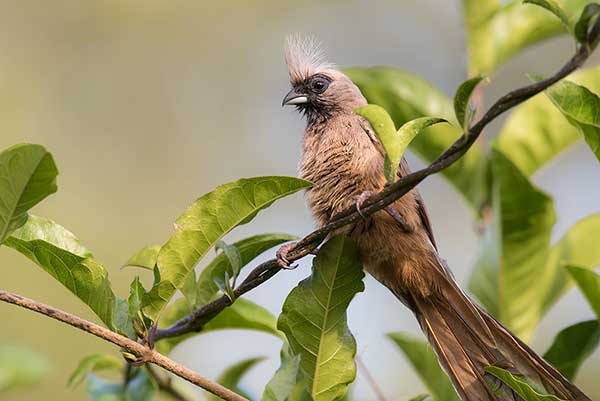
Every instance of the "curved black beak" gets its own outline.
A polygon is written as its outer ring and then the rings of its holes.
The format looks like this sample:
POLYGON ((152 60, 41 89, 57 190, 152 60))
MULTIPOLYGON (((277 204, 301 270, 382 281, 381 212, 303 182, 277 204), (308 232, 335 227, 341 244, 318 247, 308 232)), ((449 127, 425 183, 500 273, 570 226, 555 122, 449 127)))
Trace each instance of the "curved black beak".
POLYGON ((300 92, 297 88, 294 88, 287 93, 282 102, 282 106, 291 105, 296 105, 303 104, 308 102, 308 98, 306 94, 300 92))

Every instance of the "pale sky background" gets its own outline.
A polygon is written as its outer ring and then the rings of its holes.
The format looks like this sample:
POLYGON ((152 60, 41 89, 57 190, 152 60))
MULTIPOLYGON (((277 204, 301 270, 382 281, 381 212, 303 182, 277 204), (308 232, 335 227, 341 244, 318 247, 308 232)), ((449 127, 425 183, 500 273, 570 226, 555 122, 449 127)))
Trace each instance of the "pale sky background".
MULTIPOLYGON (((466 78, 463 23, 459 1, 423 0, 418 2, 389 0, 359 1, 241 1, 219 2, 170 0, 124 1, 16 1, 0 0, 0 149, 22 141, 44 144, 54 155, 60 170, 58 193, 33 210, 71 229, 109 270, 114 287, 123 296, 137 271, 119 271, 119 266, 142 245, 164 242, 171 233, 172 222, 195 198, 222 183, 257 175, 295 175, 304 123, 293 109, 281 109, 281 100, 289 87, 282 49, 285 35, 292 32, 312 33, 322 40, 331 61, 341 66, 389 65, 402 68, 426 78, 448 95, 466 78)), ((358 341, 358 352, 390 401, 405 400, 425 390, 398 349, 383 335, 390 331, 420 332, 411 314, 372 278, 366 279, 366 291, 355 298, 349 310, 349 324, 358 341)), ((11 401, 55 400, 70 401, 86 399, 82 386, 74 391, 65 387, 68 376, 83 355, 105 351, 117 355, 116 349, 92 337, 32 313, 0 303, 0 343, 26 345, 45 354, 55 368, 46 381, 35 390, 7 395, 11 401)), ((246 331, 209 333, 192 338, 174 350, 172 357, 198 372, 214 378, 229 364, 254 355, 269 357, 246 377, 243 384, 256 396, 277 367, 280 342, 264 334, 246 331)), ((535 182, 555 197, 558 216, 555 239, 580 218, 600 210, 600 168, 586 145, 578 144, 535 177, 535 182)), ((479 247, 467 206, 442 178, 432 177, 420 186, 429 210, 440 251, 464 286, 479 247)), ((39 268, 7 248, 0 248, 1 287, 93 319, 84 305, 39 268)), ((488 102, 526 81, 525 72, 552 73, 570 57, 574 45, 566 38, 551 40, 522 53, 500 69, 484 92, 488 102)), ((225 239, 230 241, 261 232, 287 232, 303 236, 314 228, 301 194, 279 202, 225 239)), ((558 329, 594 316, 579 294, 572 290, 542 323, 533 343, 543 353, 558 329)), ((308 259, 297 270, 282 273, 247 296, 277 314, 288 291, 309 272, 308 259)), ((600 398, 600 352, 584 364, 576 380, 592 398, 600 398)), ((352 398, 364 401, 376 398, 359 373, 352 398)), ((411 156, 413 168, 423 165, 411 156)), ((597 55, 588 65, 597 65, 600 59, 597 55)), ((499 123, 486 132, 493 135, 499 123)))

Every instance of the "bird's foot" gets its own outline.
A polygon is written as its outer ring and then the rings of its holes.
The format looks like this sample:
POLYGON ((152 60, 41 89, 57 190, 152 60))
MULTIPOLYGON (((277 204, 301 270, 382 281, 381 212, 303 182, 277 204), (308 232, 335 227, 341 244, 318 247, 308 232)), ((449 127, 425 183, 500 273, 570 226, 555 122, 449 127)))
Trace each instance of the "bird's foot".
POLYGON ((367 190, 358 195, 354 196, 353 200, 355 201, 355 206, 358 213, 363 219, 366 219, 366 216, 364 216, 361 210, 362 206, 366 199, 370 197, 374 193, 371 191, 367 190))
POLYGON ((295 245, 295 243, 289 243, 282 246, 276 251, 276 258, 278 266, 284 269, 290 270, 294 269, 299 265, 295 264, 292 264, 288 258, 288 254, 295 245))

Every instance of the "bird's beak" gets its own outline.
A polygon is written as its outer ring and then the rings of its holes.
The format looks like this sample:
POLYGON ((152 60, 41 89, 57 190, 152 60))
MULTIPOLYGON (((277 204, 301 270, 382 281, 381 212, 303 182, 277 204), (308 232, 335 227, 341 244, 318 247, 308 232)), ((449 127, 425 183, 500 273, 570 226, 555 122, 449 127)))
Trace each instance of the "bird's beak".
POLYGON ((303 104, 308 102, 308 98, 305 94, 301 93, 295 88, 288 92, 287 94, 284 98, 282 102, 282 106, 291 105, 296 105, 303 104))

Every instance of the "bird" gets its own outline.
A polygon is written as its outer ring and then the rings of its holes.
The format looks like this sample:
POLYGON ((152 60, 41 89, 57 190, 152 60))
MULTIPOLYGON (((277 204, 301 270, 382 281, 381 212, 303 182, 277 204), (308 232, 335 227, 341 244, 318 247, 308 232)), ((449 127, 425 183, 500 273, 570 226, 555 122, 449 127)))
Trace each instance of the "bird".
MULTIPOLYGON (((479 305, 459 287, 444 259, 439 255, 430 220, 422 197, 415 188, 393 203, 388 210, 382 210, 339 229, 334 234, 350 237, 356 245, 365 270, 385 286, 412 312, 462 401, 517 401, 523 399, 508 386, 484 370, 488 366, 497 366, 524 377, 547 392, 565 400, 592 401, 584 393, 479 305)), ((369 122, 352 111, 368 103, 359 88, 338 68, 324 59, 321 45, 311 36, 291 35, 286 40, 285 56, 291 87, 282 102, 282 106, 294 106, 307 120, 303 136, 299 175, 314 184, 306 193, 307 204, 318 225, 323 227, 338 213, 351 207, 359 209, 366 196, 382 190, 386 184, 384 172, 384 150, 369 122)), ((409 164, 402 158, 396 177, 402 177, 410 173, 409 164)), ((278 259, 283 267, 288 264, 286 257, 289 246, 278 250, 278 259)))

